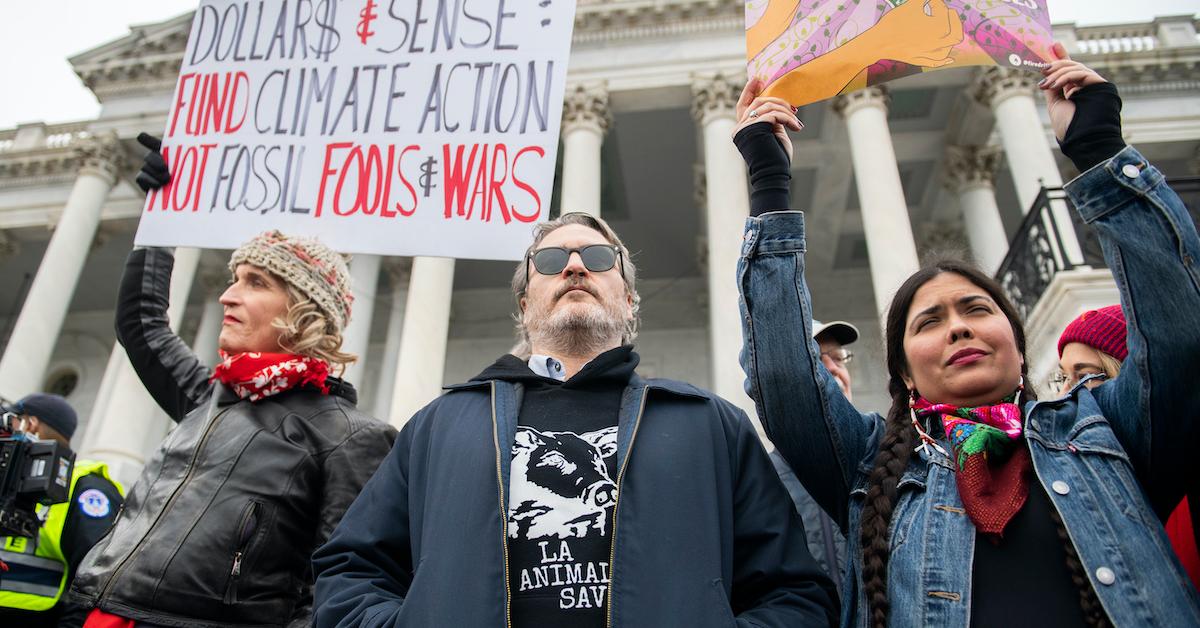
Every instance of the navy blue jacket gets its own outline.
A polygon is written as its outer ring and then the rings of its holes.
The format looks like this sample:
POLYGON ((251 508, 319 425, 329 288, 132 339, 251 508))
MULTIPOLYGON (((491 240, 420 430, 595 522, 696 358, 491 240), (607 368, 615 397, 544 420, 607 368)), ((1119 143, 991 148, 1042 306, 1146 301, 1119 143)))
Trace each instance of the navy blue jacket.
MULTIPOLYGON (((635 374, 623 394, 618 424, 617 489, 607 620, 610 626, 827 626, 836 623, 837 591, 806 549, 804 529, 749 420, 741 410, 716 396, 686 384, 668 380, 643 380, 635 374)), ((330 538, 316 553, 315 626, 507 626, 509 601, 506 523, 510 457, 521 403, 521 385, 496 379, 477 379, 457 386, 416 414, 330 538)))

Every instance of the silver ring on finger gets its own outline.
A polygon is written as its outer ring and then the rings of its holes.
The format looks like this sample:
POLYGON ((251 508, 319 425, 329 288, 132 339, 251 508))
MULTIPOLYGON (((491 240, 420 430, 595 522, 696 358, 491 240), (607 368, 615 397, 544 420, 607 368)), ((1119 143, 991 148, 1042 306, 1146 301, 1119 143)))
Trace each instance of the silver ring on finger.
POLYGON ((749 116, 750 118, 754 118, 758 117, 759 113, 757 109, 754 109, 750 111, 749 116))

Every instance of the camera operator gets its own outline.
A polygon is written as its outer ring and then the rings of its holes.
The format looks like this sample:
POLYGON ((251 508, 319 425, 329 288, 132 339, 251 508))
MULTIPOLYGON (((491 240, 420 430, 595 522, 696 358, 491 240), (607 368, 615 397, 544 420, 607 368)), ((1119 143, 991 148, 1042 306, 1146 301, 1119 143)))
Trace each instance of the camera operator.
MULTIPOLYGON (((77 460, 72 472, 69 501, 48 506, 37 538, 1 537, 0 557, 7 569, 0 567, 0 625, 25 627, 56 626, 60 621, 67 622, 76 614, 73 625, 81 624, 87 610, 60 602, 80 562, 95 543, 108 531, 123 501, 121 486, 109 477, 107 466, 100 462, 77 460)), ((35 392, 21 399, 10 410, 17 415, 14 428, 43 440, 55 440, 67 448, 77 426, 77 414, 63 397, 35 392)))

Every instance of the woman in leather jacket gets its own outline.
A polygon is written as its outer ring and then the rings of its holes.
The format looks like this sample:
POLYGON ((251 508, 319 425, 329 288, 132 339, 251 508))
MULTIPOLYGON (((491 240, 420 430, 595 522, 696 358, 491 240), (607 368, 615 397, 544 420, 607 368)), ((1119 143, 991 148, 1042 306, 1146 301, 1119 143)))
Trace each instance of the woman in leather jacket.
POLYGON ((1101 626, 1200 625, 1200 607, 1159 523, 1179 500, 1192 473, 1200 427, 1188 419, 1200 412, 1200 392, 1192 379, 1200 364, 1200 238, 1184 206, 1157 170, 1121 138, 1117 89, 1055 46, 1059 59, 1050 64, 1040 85, 1062 150, 1083 173, 1065 188, 1080 216, 1097 231, 1129 317, 1128 354, 1120 377, 1091 389, 1077 384, 1058 399, 1038 401, 1023 380, 1026 368, 1024 326, 998 284, 967 264, 946 260, 921 269, 899 287, 886 316, 885 340, 892 406, 885 416, 856 410, 821 364, 810 338, 811 306, 804 275, 804 215, 786 208, 790 147, 784 127, 797 128, 793 108, 775 98, 757 98, 758 84, 748 85, 739 104, 735 142, 750 166, 752 201, 737 278, 743 299, 744 369, 766 431, 815 499, 848 533, 842 626, 1101 626))
MULTIPOLYGON (((340 351, 341 333, 350 314, 351 297, 345 260, 316 240, 266 232, 243 245, 230 258, 231 283, 220 299, 225 312, 220 338, 222 363, 210 369, 168 327, 167 306, 173 256, 169 249, 136 249, 130 254, 120 288, 117 312, 117 336, 148 392, 178 424, 146 464, 111 532, 88 554, 72 586, 74 598, 94 609, 84 626, 304 626, 310 623, 312 591, 311 552, 324 541, 395 441, 394 428, 357 410, 354 386, 330 374, 355 358, 340 351)), ((153 152, 144 167, 164 184, 165 167, 156 172, 153 152)))

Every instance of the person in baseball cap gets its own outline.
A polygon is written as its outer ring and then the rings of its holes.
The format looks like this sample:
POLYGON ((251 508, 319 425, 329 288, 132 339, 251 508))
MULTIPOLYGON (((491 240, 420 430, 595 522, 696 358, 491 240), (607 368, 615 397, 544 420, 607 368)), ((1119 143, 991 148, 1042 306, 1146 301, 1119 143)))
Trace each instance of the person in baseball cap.
MULTIPOLYGON (((80 563, 93 546, 107 533, 123 503, 123 488, 110 474, 106 463, 76 458, 70 480, 70 497, 64 502, 49 505, 41 514, 42 520, 36 539, 21 537, 0 537, 0 555, 7 567, 0 579, 0 625, 36 628, 63 625, 79 625, 83 622, 87 609, 66 599, 66 592, 80 563)), ((77 414, 67 400, 57 394, 33 393, 4 409, 18 415, 16 429, 44 440, 54 440, 67 449, 78 425, 77 414)))
POLYGON ((836 380, 847 400, 851 400, 851 377, 847 366, 853 358, 853 353, 844 347, 855 342, 859 336, 859 332, 855 326, 845 321, 834 321, 823 323, 813 319, 813 330, 812 337, 817 341, 820 348, 820 357, 822 362, 836 380))
POLYGON ((35 435, 41 439, 55 439, 68 447, 78 424, 77 414, 70 404, 61 396, 45 393, 34 393, 24 397, 12 406, 12 411, 22 419, 21 430, 35 435))

